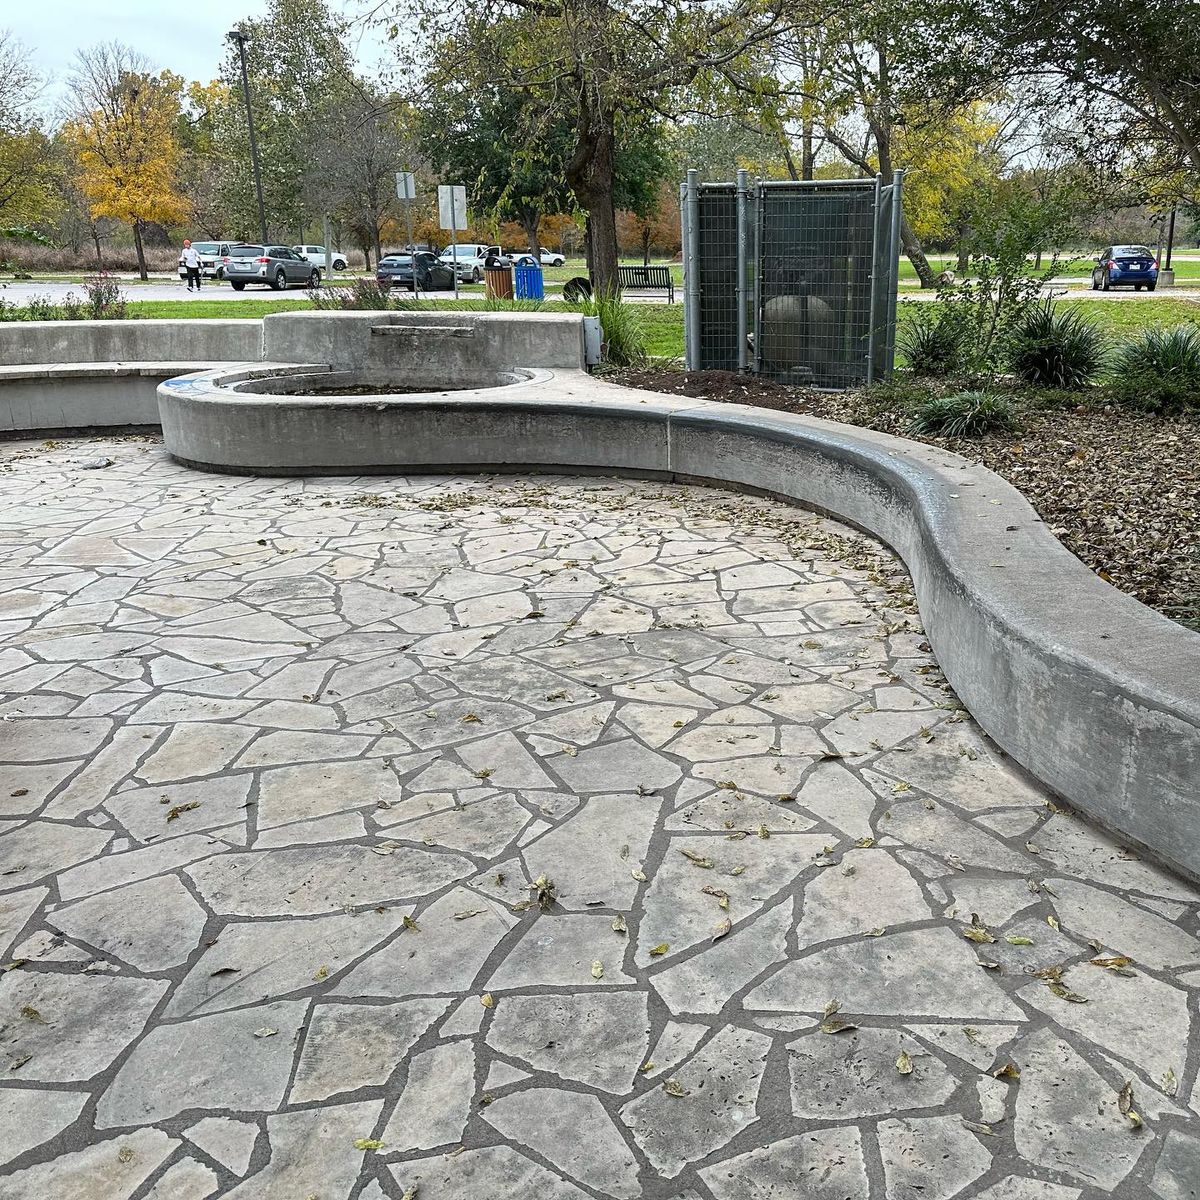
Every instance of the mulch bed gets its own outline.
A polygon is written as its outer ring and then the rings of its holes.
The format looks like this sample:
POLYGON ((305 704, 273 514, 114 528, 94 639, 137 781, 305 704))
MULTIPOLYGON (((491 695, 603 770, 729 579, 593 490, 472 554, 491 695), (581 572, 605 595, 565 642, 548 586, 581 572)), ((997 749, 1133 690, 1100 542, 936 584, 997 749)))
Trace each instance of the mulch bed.
POLYGON ((946 447, 997 472, 1025 494, 1053 533, 1100 577, 1182 624, 1200 631, 1200 415, 1160 416, 1134 412, 1096 400, 1075 407, 1022 409, 1020 431, 965 439, 916 437, 908 432, 908 413, 870 393, 821 393, 725 372, 687 372, 659 369, 629 369, 614 374, 614 380, 628 386, 727 403, 739 403, 841 421, 946 447))

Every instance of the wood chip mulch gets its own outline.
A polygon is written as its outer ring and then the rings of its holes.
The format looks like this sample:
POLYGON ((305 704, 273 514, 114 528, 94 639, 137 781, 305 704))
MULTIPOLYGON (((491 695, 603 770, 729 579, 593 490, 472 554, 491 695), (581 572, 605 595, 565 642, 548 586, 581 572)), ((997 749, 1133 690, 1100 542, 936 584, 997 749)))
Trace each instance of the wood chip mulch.
MULTIPOLYGON (((1080 560, 1105 580, 1180 623, 1200 631, 1200 413, 1159 417, 1105 403, 1101 396, 1074 407, 1020 409, 1020 430, 968 439, 914 438, 952 450, 993 470, 1023 492, 1052 531, 1080 560)), ((836 420, 910 438, 908 413, 867 393, 821 393, 725 372, 685 372, 667 369, 627 369, 609 377, 627 386, 721 402, 745 404, 836 420)))

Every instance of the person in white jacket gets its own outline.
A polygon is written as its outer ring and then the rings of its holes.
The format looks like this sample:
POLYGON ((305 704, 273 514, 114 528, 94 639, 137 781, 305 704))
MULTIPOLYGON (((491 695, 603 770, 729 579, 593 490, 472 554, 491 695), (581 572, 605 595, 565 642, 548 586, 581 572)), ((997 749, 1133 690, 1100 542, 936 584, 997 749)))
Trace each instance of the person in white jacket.
POLYGON ((190 240, 186 239, 183 242, 182 260, 186 270, 187 280, 187 289, 190 293, 194 287, 197 292, 201 286, 201 262, 199 254, 193 247, 190 240))

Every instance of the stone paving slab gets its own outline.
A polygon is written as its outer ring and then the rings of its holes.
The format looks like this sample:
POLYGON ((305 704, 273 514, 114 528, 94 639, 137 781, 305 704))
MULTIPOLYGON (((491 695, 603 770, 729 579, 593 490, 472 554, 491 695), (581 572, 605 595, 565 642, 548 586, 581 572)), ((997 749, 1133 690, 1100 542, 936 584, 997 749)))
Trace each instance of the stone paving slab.
POLYGON ((0 444, 0 1195, 1 1200, 420 1200, 537 1196, 541 1200, 1196 1200, 1200 1181, 1200 893, 1089 827, 1012 765, 962 710, 928 652, 906 574, 889 552, 845 527, 794 508, 703 489, 598 478, 402 478, 270 480, 201 475, 171 462, 149 437, 0 444))

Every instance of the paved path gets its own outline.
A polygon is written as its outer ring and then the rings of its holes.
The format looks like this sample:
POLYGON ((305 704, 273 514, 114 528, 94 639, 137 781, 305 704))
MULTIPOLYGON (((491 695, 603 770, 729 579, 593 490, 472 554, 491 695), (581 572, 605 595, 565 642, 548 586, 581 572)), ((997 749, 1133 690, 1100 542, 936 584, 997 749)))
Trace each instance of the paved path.
POLYGON ((597 479, 262 480, 199 474, 170 463, 153 439, 0 443, 0 963, 0 1199, 475 1200, 793 1200, 1074 1200, 1193 1197, 1200 1178, 1200 1040, 1188 1041, 1200 997, 1200 896, 1060 809, 1002 758, 955 702, 928 651, 898 563, 869 540, 801 510, 712 491, 597 479))

